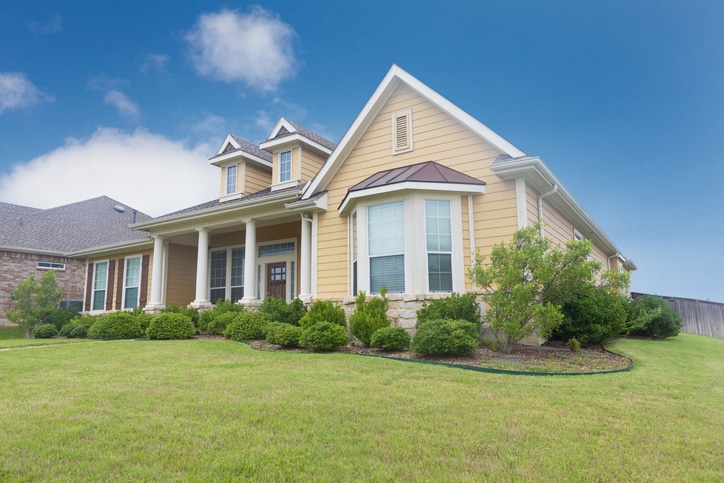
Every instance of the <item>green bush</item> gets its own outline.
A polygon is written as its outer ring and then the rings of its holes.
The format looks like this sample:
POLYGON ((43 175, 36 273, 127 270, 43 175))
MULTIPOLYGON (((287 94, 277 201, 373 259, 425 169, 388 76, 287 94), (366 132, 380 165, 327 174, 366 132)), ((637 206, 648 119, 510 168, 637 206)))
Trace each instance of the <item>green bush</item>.
POLYGON ((243 312, 236 314, 234 320, 228 324, 223 334, 224 336, 233 340, 245 340, 260 339, 264 337, 264 329, 271 321, 268 315, 257 311, 258 312, 243 312))
POLYGON ((153 315, 149 314, 144 311, 143 307, 138 306, 134 308, 129 312, 136 318, 137 322, 138 321, 142 331, 145 333, 151 322, 153 315))
POLYGON ((319 322, 303 330, 299 340, 299 346, 317 350, 334 350, 349 343, 349 339, 347 335, 346 330, 342 327, 333 323, 324 321, 325 322, 319 322))
POLYGON ((628 316, 627 323, 630 333, 636 335, 651 337, 672 337, 678 335, 683 325, 681 316, 673 309, 669 305, 663 298, 651 295, 647 295, 633 300, 627 307, 628 316))
POLYGON ((245 311, 244 305, 236 304, 226 300, 218 300, 215 306, 211 309, 199 313, 198 328, 201 333, 207 333, 209 323, 218 316, 224 313, 231 312, 237 313, 245 311))
POLYGON ((286 347, 295 347, 299 346, 299 340, 303 331, 302 327, 284 323, 272 322, 265 327, 264 332, 266 339, 269 343, 280 345, 286 347))
POLYGON ((168 312, 164 313, 160 313, 152 317, 151 323, 145 333, 149 339, 162 340, 187 339, 195 334, 195 328, 191 318, 181 313, 168 312))
POLYGON ((76 325, 72 330, 68 336, 68 338, 86 338, 90 326, 84 325, 76 325))
POLYGON ((300 321, 301 328, 305 329, 319 322, 327 321, 340 326, 346 329, 347 324, 346 320, 346 316, 343 308, 338 306, 330 300, 318 300, 311 304, 309 310, 300 321))
POLYGON ((257 311, 267 314, 272 322, 279 322, 299 326, 302 318, 307 312, 303 302, 297 298, 288 303, 282 297, 271 297, 264 300, 257 311))
POLYGON ((386 327, 379 329, 373 333, 370 343, 372 347, 376 347, 386 350, 405 350, 409 348, 411 339, 410 335, 404 328, 395 326, 396 327, 386 327))
POLYGON ((94 324, 88 330, 87 334, 88 338, 105 340, 114 339, 124 339, 142 337, 144 334, 138 319, 128 312, 120 311, 105 314, 97 318, 94 324))
POLYGON ((466 320, 480 326, 479 307, 477 303, 475 294, 469 293, 461 295, 457 293, 452 293, 449 297, 437 299, 423 305, 417 312, 417 318, 418 322, 424 322, 428 320, 446 319, 455 320, 466 320))
POLYGON ((69 322, 69 323, 64 324, 60 331, 58 331, 58 336, 65 337, 69 337, 70 334, 75 327, 78 327, 74 324, 69 322))
POLYGON ((184 315, 188 317, 193 321, 194 327, 198 327, 199 317, 199 313, 198 309, 191 307, 185 307, 175 304, 170 304, 160 310, 160 313, 178 313, 184 315))
POLYGON ((235 320, 237 316, 240 312, 226 312, 219 315, 209 322, 207 326, 206 332, 210 335, 223 335, 226 328, 229 324, 235 320))
POLYGON ((50 323, 46 324, 42 324, 34 328, 34 338, 52 338, 58 335, 58 331, 55 325, 50 323))
POLYGON ((70 307, 63 309, 57 308, 48 312, 43 319, 43 323, 48 324, 52 324, 59 330, 73 319, 79 315, 78 309, 74 307, 70 307))
POLYGON ((429 320, 417 326, 417 331, 411 343, 411 350, 420 354, 433 355, 467 355, 473 352, 479 345, 479 338, 478 327, 474 324, 465 320, 454 320, 441 319, 437 320, 429 320))
POLYGON ((626 300, 623 296, 604 289, 593 288, 581 293, 572 293, 567 296, 562 306, 563 319, 561 323, 552 333, 552 338, 563 341, 574 338, 584 345, 601 344, 609 339, 625 332, 627 315, 626 306, 626 300))
POLYGON ((361 290, 355 300, 355 310, 349 320, 351 333, 364 344, 369 346, 372 334, 377 330, 384 327, 389 327, 391 323, 387 316, 387 311, 390 303, 386 297, 386 288, 383 286, 380 297, 375 296, 371 297, 369 301, 366 301, 366 294, 361 290))

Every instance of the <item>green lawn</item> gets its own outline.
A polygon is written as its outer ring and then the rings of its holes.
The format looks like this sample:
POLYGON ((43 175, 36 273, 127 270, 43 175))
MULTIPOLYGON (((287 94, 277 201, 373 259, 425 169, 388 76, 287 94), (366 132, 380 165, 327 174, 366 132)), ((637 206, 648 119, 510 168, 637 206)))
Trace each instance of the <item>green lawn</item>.
POLYGON ((92 342, 0 351, 0 481, 224 481, 246 479, 277 481, 724 481, 724 341, 685 334, 667 341, 618 340, 609 347, 634 359, 636 368, 629 372, 583 376, 517 376, 475 372, 440 366, 338 354, 308 354, 255 351, 246 345, 222 340, 92 342))

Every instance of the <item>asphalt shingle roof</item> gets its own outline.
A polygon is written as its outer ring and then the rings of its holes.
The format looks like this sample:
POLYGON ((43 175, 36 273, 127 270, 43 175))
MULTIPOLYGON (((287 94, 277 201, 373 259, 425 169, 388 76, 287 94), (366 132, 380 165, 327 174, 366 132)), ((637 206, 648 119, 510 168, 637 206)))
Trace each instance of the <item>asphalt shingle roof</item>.
POLYGON ((129 226, 135 222, 149 221, 152 217, 133 209, 106 196, 95 198, 45 210, 4 203, 0 203, 0 247, 17 249, 38 250, 60 253, 69 253, 92 247, 104 246, 148 238, 150 234, 132 230, 129 226), (113 207, 124 207, 124 212, 120 213, 113 207))
POLYGON ((258 157, 270 162, 272 161, 272 154, 266 151, 261 150, 259 146, 240 137, 236 136, 232 134, 231 136, 240 146, 240 150, 258 157))
POLYGON ((333 151, 336 147, 336 143, 335 143, 312 131, 302 126, 287 119, 288 122, 295 128, 296 132, 321 145, 333 151))

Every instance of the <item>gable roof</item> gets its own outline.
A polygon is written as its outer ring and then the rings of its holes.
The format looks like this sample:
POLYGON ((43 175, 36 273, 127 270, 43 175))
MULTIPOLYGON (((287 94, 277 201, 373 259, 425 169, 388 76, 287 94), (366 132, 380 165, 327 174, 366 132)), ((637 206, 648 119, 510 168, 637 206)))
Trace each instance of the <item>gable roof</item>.
POLYGON ((337 146, 335 143, 312 131, 283 117, 277 123, 266 140, 259 145, 264 149, 272 148, 288 141, 299 140, 302 136, 307 144, 328 156, 337 146))
POLYGON ((272 161, 272 154, 263 150, 257 145, 240 137, 229 133, 215 155, 209 159, 210 164, 220 166, 223 162, 241 155, 261 165, 271 169, 272 161))
POLYGON ((0 248, 16 251, 43 252, 61 254, 66 254, 93 246, 98 246, 121 242, 129 242, 148 238, 148 234, 130 229, 131 223, 151 219, 148 215, 137 211, 106 196, 99 197, 44 210, 3 203, 0 207, 0 248))
POLYGON ((403 83, 420 95, 465 126, 501 152, 512 157, 525 156, 523 152, 477 120, 399 67, 393 64, 384 78, 353 123, 314 179, 308 185, 303 195, 303 200, 324 189, 379 112, 398 86, 403 83))

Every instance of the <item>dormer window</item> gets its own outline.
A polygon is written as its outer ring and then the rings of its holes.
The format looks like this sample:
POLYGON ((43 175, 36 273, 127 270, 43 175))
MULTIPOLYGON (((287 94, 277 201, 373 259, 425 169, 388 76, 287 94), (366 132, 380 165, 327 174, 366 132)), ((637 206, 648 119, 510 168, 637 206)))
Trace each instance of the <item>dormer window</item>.
POLYGON ((236 192, 237 172, 237 165, 232 165, 227 168, 226 187, 226 194, 232 194, 236 192))
POLYGON ((280 152, 279 179, 279 183, 291 180, 292 162, 292 156, 291 151, 286 151, 281 153, 280 152))

